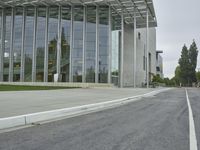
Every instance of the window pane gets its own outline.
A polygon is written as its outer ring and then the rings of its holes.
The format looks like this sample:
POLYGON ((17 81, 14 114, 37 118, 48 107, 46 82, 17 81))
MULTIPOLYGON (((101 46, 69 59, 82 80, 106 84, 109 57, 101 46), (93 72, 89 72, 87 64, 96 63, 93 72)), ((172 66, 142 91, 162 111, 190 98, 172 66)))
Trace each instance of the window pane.
POLYGON ((43 82, 44 80, 44 63, 45 41, 46 21, 46 8, 44 8, 40 7, 39 9, 38 7, 37 29, 36 46, 36 51, 37 49, 36 56, 36 81, 39 82, 43 82))
POLYGON ((49 31, 48 36, 48 82, 53 82, 54 80, 54 75, 57 71, 57 66, 56 68, 57 62, 57 48, 58 32, 58 12, 59 8, 57 7, 50 7, 49 10, 49 26, 48 33, 49 31))
POLYGON ((78 6, 74 8, 74 35, 73 50, 72 54, 73 68, 73 81, 76 82, 82 82, 82 72, 83 54, 83 8, 82 6, 78 6))
POLYGON ((95 73, 96 55, 96 7, 90 6, 87 9, 87 16, 86 33, 86 47, 85 51, 86 61, 85 66, 86 64, 86 82, 95 82, 95 73))
POLYGON ((107 83, 108 81, 108 56, 109 42, 108 44, 109 38, 109 20, 109 9, 110 8, 101 6, 102 7, 99 7, 99 39, 99 83, 107 83))
POLYGON ((13 56, 13 81, 15 82, 20 81, 20 76, 21 60, 21 56, 22 40, 22 32, 23 16, 23 8, 21 7, 17 7, 15 10, 14 28, 14 35, 13 56))
POLYGON ((5 41, 4 45, 5 43, 4 55, 4 59, 3 68, 4 66, 3 73, 3 79, 4 81, 8 81, 9 73, 9 63, 10 53, 11 37, 11 19, 12 9, 10 8, 6 8, 5 11, 5 39, 4 43, 5 41))
POLYGON ((71 7, 62 7, 62 12, 61 29, 61 64, 61 68, 62 82, 69 82, 69 78, 70 62, 70 40, 71 24, 71 7))
POLYGON ((29 7, 28 9, 27 7, 26 14, 25 31, 25 39, 24 43, 25 59, 25 71, 24 75, 25 77, 25 81, 30 82, 32 79, 32 67, 33 51, 33 42, 34 26, 34 8, 29 7))
POLYGON ((112 41, 112 53, 111 57, 112 56, 111 60, 112 60, 111 72, 112 72, 111 80, 114 85, 118 85, 119 83, 119 59, 121 58, 119 58, 121 43, 121 16, 115 13, 113 9, 112 12, 113 10, 112 15, 112 39, 111 37, 112 41))

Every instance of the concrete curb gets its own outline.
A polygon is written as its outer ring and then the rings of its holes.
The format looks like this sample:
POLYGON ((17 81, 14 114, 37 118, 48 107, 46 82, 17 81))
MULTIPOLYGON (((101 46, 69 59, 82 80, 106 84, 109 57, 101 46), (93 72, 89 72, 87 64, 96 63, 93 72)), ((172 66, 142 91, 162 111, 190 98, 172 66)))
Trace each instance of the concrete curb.
POLYGON ((144 94, 126 98, 109 101, 105 102, 92 104, 79 106, 70 108, 59 109, 50 111, 41 112, 23 115, 5 118, 0 118, 0 130, 22 126, 33 124, 38 122, 42 122, 51 120, 59 118, 82 114, 87 113, 94 111, 98 111, 109 108, 114 107, 115 107, 128 103, 135 101, 143 97, 147 97, 152 96, 161 92, 163 92, 168 90, 171 88, 166 88, 168 89, 162 89, 154 91, 144 94))

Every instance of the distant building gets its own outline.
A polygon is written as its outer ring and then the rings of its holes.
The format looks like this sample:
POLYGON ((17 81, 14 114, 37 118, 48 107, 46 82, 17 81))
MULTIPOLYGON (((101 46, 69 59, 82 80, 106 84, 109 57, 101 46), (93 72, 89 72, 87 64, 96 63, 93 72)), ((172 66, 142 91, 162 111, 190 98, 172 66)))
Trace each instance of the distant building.
POLYGON ((163 69, 163 59, 161 55, 162 52, 163 54, 163 51, 156 51, 156 74, 160 76, 162 78, 164 78, 163 69))
POLYGON ((152 78, 156 73, 156 28, 157 24, 156 17, 152 0, 67 0, 3 0, 0 4, 0 81, 7 82, 54 82, 57 76, 59 82, 105 83, 113 83, 118 86, 123 87, 140 87, 145 84, 148 85, 152 78))

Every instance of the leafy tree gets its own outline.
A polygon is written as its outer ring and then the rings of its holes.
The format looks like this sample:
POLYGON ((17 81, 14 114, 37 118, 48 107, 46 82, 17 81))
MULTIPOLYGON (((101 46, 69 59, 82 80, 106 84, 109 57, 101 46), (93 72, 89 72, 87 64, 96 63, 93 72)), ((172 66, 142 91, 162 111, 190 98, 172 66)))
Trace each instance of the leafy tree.
POLYGON ((179 63, 180 69, 178 68, 176 68, 175 75, 176 81, 178 81, 182 83, 184 85, 188 85, 188 86, 197 81, 196 76, 196 70, 197 62, 198 50, 195 42, 194 40, 190 46, 189 51, 186 46, 186 45, 183 46, 181 54, 181 58, 179 59, 179 63))
POLYGON ((200 82, 200 72, 199 71, 197 72, 196 73, 197 82, 200 82))
POLYGON ((163 83, 164 83, 163 79, 159 76, 161 75, 156 74, 158 75, 153 76, 152 82, 163 83))
POLYGON ((175 85, 179 85, 181 81, 180 82, 181 75, 181 71, 180 66, 177 66, 175 72, 175 78, 174 76, 173 80, 175 83, 175 85))
POLYGON ((196 82, 197 81, 196 76, 196 72, 197 60, 198 52, 197 47, 195 42, 194 40, 190 47, 189 52, 189 57, 190 65, 189 74, 191 82, 196 82))
POLYGON ((182 82, 185 86, 189 81, 190 80, 189 78, 189 72, 188 72, 190 69, 190 65, 189 52, 185 44, 182 49, 181 56, 180 60, 179 58, 180 71, 180 75, 179 79, 181 83, 182 82))

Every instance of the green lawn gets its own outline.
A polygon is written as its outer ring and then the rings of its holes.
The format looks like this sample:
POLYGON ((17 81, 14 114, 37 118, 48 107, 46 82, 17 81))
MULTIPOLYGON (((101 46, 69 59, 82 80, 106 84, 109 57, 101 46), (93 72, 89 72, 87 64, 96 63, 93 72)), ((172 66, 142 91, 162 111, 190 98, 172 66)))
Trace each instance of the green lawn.
POLYGON ((64 89, 72 89, 72 87, 58 87, 54 86, 56 87, 52 86, 33 86, 17 85, 0 85, 0 91, 25 91, 40 90, 49 90, 64 89))

